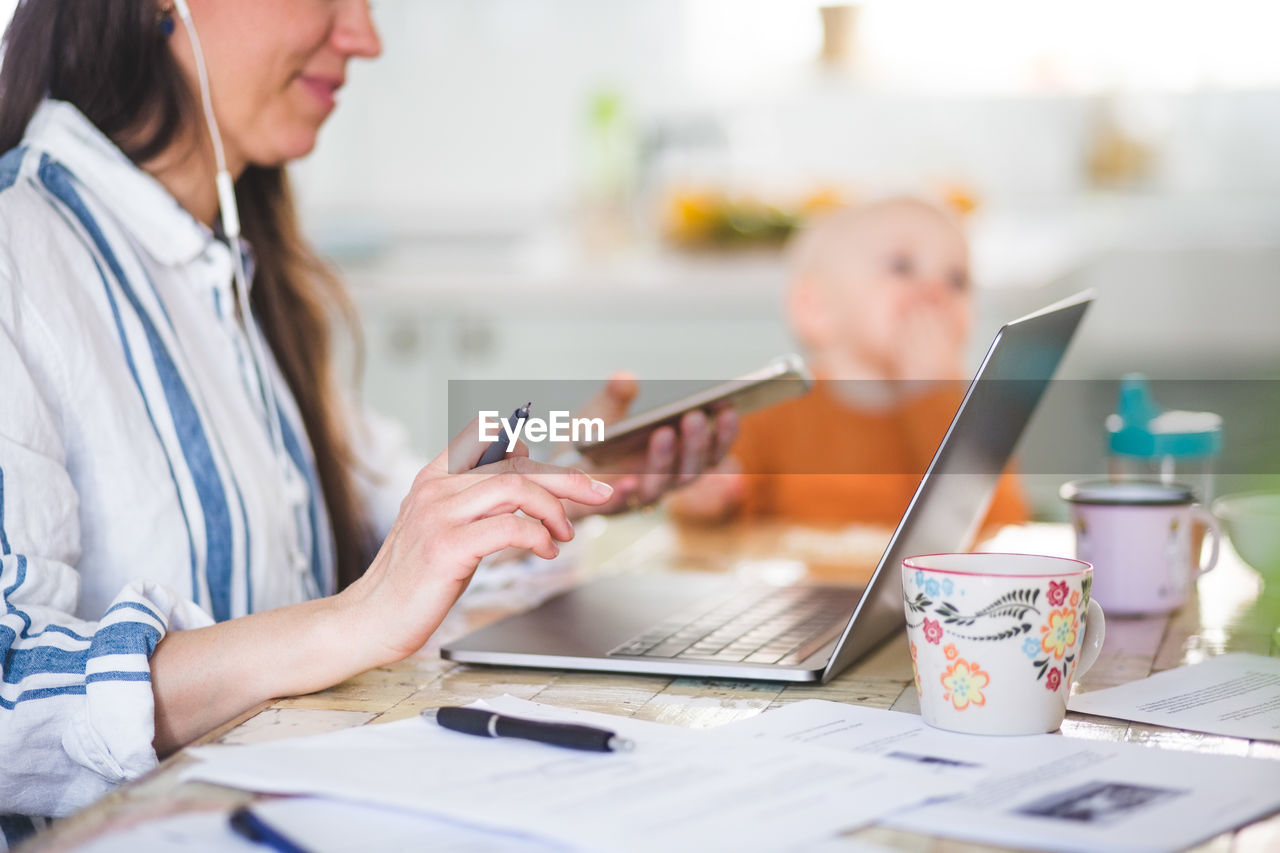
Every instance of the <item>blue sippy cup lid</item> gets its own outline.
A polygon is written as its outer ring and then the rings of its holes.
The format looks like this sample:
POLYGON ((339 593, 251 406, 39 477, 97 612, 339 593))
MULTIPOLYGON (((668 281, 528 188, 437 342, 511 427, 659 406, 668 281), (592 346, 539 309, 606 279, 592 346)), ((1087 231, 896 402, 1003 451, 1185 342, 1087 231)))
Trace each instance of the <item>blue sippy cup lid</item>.
POLYGON ((1222 446, 1222 418, 1216 413, 1162 409, 1151 396, 1145 378, 1135 373, 1122 378, 1117 413, 1108 416, 1106 423, 1109 434, 1110 449, 1113 454, 1140 457, 1209 457, 1219 454, 1222 446))

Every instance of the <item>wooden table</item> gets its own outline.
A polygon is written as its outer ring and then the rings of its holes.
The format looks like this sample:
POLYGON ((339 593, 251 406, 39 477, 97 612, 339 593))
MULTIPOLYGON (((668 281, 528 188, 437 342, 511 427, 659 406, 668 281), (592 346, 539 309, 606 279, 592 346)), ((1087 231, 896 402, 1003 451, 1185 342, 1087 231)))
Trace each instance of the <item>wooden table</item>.
MULTIPOLYGON (((525 699, 692 727, 711 727, 748 717, 789 702, 817 698, 918 713, 906 642, 888 642, 826 686, 465 666, 443 661, 435 650, 439 636, 426 649, 400 664, 372 670, 323 692, 280 700, 254 709, 203 738, 201 743, 242 744, 404 719, 427 708, 509 693, 525 699)), ((684 534, 654 515, 580 524, 574 570, 551 568, 506 589, 478 590, 439 632, 447 637, 493 618, 540 595, 594 572, 639 571, 658 565, 728 571, 749 577, 787 581, 807 577, 855 580, 873 567, 888 531, 821 531, 767 526, 684 534)), ((1108 687, 1228 651, 1268 653, 1280 606, 1280 589, 1262 593, 1259 578, 1226 547, 1219 567, 1200 582, 1198 597, 1170 617, 1109 619, 1104 651, 1077 689, 1108 687)), ((180 752, 150 773, 31 840, 21 850, 70 850, 85 840, 142 821, 190 810, 229 810, 253 796, 217 786, 178 782, 178 770, 192 759, 180 752)), ((1280 760, 1280 745, 1199 734, 1072 713, 1061 728, 1065 736, 1280 760)), ((1072 542, 1066 525, 1034 525, 1004 530, 993 544, 1004 549, 1071 555, 1072 542)), ((1197 849, 1219 851, 1280 850, 1279 813, 1234 833, 1223 834, 1197 849)), ((952 851, 987 849, 871 826, 847 837, 900 849, 952 851)), ((488 582, 520 575, 500 568, 488 574, 488 582)))

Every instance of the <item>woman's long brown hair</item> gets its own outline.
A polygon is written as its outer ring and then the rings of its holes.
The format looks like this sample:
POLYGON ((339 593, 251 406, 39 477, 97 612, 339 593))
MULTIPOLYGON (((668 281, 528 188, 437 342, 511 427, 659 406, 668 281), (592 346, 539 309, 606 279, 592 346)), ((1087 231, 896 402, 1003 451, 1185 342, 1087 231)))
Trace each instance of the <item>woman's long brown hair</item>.
MULTIPOLYGON (((158 27, 159 12, 156 0, 23 0, 5 33, 3 65, 0 69, 0 154, 19 145, 30 120, 46 96, 73 104, 135 163, 146 163, 167 150, 198 122, 199 106, 158 27)), ((297 402, 310 441, 335 538, 339 587, 345 587, 365 570, 374 547, 363 509, 353 486, 354 461, 344 415, 334 390, 330 322, 341 317, 356 329, 351 303, 334 275, 307 244, 300 233, 284 167, 249 166, 235 184, 244 237, 254 249, 255 268, 251 307, 297 402)))

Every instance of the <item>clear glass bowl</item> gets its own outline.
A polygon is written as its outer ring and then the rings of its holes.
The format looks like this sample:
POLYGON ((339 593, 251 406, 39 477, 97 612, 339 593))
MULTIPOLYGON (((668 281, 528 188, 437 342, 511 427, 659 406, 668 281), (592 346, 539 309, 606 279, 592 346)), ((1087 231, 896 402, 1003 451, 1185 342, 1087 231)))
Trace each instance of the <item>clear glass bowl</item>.
POLYGON ((1213 512, 1223 524, 1235 550, 1248 565, 1263 575, 1269 586, 1280 583, 1280 492, 1249 492, 1220 497, 1211 504, 1213 512))

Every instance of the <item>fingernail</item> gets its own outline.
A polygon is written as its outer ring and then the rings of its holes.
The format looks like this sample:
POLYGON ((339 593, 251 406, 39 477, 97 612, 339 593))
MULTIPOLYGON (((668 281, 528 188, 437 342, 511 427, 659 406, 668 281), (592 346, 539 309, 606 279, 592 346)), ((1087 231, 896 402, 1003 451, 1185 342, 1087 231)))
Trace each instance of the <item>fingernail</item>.
POLYGON ((605 482, 593 479, 592 480, 592 490, 598 494, 606 498, 612 495, 614 491, 614 487, 605 482))

